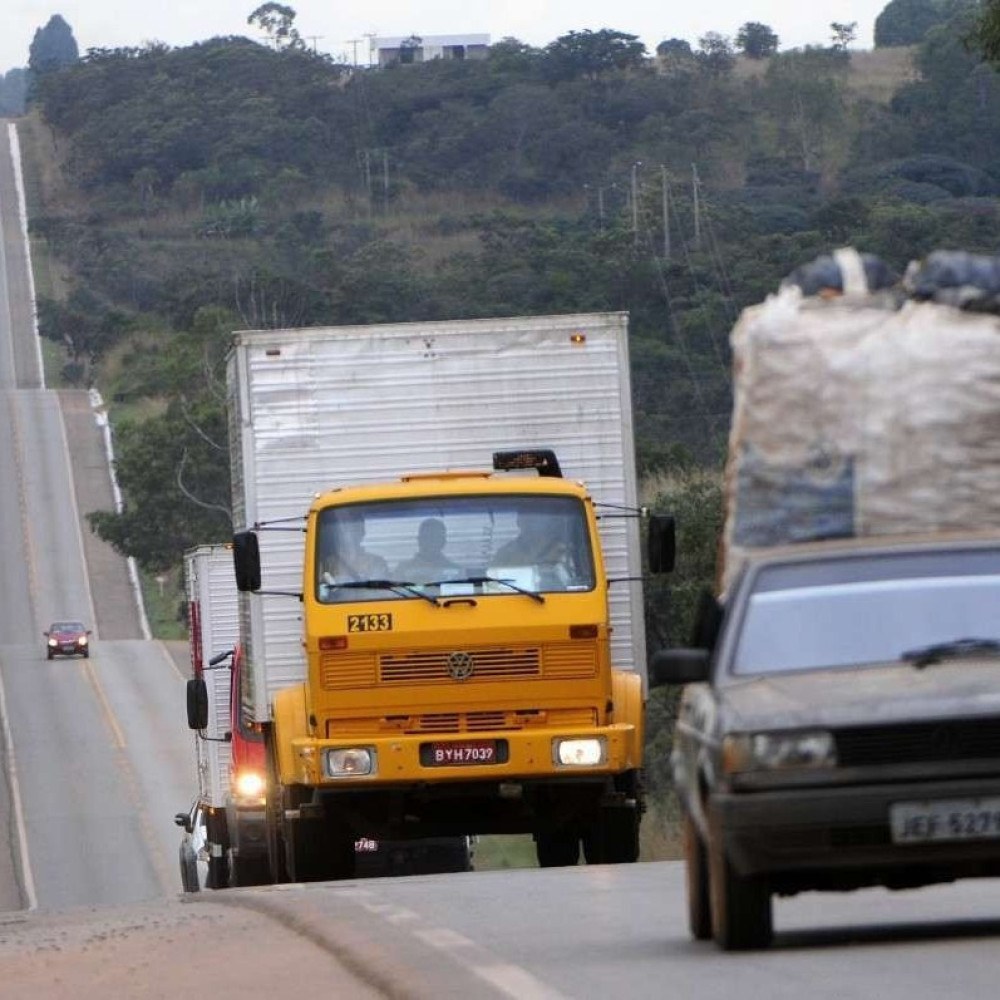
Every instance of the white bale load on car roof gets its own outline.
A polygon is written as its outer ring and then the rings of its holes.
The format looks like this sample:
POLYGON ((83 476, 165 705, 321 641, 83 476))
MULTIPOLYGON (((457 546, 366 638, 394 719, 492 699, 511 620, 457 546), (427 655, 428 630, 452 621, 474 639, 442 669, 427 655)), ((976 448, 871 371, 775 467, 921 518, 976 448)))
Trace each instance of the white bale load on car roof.
POLYGON ((902 286, 870 292, 863 275, 879 273, 852 251, 835 255, 845 281, 836 294, 805 295, 801 286, 817 291, 816 281, 787 282, 762 304, 745 310, 733 330, 734 404, 726 474, 726 512, 721 580, 723 590, 733 578, 744 549, 826 538, 1000 528, 1000 318, 990 313, 965 311, 947 301, 988 308, 996 301, 995 291, 979 296, 965 278, 991 272, 990 259, 968 255, 934 255, 909 270, 902 286))

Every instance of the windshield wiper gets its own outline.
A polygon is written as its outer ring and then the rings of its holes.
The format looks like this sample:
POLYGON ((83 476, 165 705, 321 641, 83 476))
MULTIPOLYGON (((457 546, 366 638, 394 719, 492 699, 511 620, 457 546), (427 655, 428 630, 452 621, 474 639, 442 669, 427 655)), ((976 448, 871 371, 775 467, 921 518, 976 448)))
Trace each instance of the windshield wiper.
POLYGON ((488 576, 476 576, 438 581, 428 584, 428 586, 440 586, 446 584, 468 584, 481 586, 486 583, 493 583, 500 584, 539 603, 545 603, 545 597, 540 593, 520 587, 509 580, 488 576))
POLYGON ((440 601, 436 598, 422 592, 413 582, 405 581, 395 581, 383 579, 372 579, 371 580, 340 582, 326 585, 336 589, 357 589, 388 590, 395 593, 419 597, 436 606, 440 606, 440 601))
POLYGON ((912 663, 918 669, 949 659, 985 655, 1000 655, 1000 640, 980 638, 964 638, 930 645, 903 652, 900 659, 912 663))

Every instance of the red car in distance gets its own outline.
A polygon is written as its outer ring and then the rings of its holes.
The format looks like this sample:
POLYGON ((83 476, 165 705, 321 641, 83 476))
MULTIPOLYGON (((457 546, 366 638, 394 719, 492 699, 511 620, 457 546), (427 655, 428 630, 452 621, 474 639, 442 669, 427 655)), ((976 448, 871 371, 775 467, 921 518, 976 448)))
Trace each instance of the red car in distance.
POLYGON ((82 622, 71 620, 54 622, 43 635, 47 637, 47 659, 51 660, 58 655, 81 655, 89 658, 89 637, 91 633, 82 622))

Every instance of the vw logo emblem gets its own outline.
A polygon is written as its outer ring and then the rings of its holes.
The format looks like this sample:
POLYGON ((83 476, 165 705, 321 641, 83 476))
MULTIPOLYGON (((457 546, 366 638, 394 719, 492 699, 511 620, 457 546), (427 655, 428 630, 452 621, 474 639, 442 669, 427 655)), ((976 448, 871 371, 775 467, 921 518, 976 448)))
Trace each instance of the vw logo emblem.
POLYGON ((471 676, 474 670, 474 664, 472 656, 466 652, 453 652, 448 659, 448 671, 450 676, 456 680, 465 680, 471 676))

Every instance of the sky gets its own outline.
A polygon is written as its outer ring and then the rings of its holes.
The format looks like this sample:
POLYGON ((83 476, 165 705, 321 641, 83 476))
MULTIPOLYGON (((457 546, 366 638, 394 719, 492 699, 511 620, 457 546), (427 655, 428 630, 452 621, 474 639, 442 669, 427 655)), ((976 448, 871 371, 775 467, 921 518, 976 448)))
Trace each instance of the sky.
MULTIPOLYGON (((651 53, 661 40, 681 37, 696 47, 698 38, 711 30, 734 38, 740 26, 750 20, 767 24, 778 34, 781 49, 830 44, 829 22, 857 23, 856 49, 871 49, 874 21, 889 0, 845 0, 829 6, 806 3, 801 0, 704 0, 676 5, 657 0, 617 0, 613 3, 579 0, 420 0, 283 0, 298 13, 294 23, 306 43, 318 51, 365 65, 368 54, 367 35, 394 36, 449 34, 488 34, 493 42, 509 35, 539 48, 569 32, 607 28, 639 36, 651 53)), ((0 72, 28 64, 29 47, 36 30, 58 13, 69 23, 82 54, 89 48, 139 47, 152 40, 180 47, 220 35, 260 36, 246 20, 261 0, 173 0, 150 3, 146 0, 35 0, 0 0, 0 72)))

